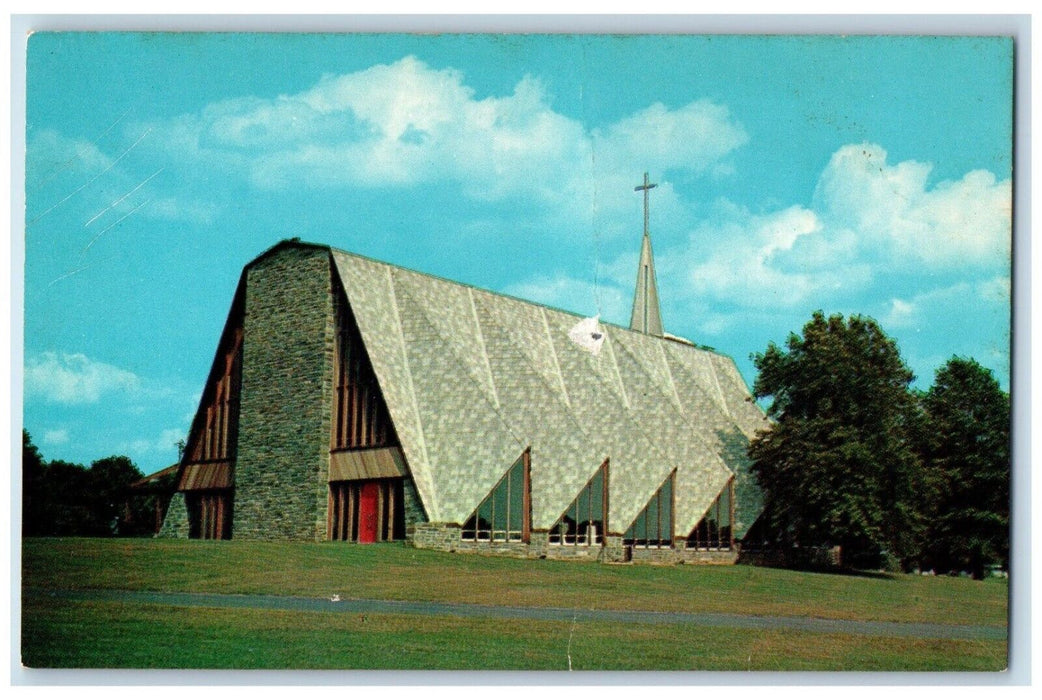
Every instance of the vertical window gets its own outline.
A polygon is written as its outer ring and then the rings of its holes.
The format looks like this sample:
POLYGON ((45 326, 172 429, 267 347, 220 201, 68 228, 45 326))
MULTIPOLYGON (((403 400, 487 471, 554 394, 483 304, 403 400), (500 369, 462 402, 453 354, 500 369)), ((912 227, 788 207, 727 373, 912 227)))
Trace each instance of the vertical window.
POLYGON ((687 536, 687 548, 691 549, 712 550, 731 550, 733 546, 733 536, 732 532, 733 524, 734 482, 733 476, 711 505, 703 517, 687 536))
POLYGON ((477 541, 528 541, 529 525, 529 493, 530 487, 529 470, 529 453, 527 450, 522 456, 507 472, 463 525, 461 534, 463 539, 477 541))
POLYGON ((674 469, 624 534, 622 543, 638 547, 672 547, 673 524, 674 486, 676 470, 674 469))
POLYGON ((550 544, 573 545, 586 545, 603 544, 604 536, 608 526, 608 460, 605 460, 561 517, 550 529, 549 540, 550 544))

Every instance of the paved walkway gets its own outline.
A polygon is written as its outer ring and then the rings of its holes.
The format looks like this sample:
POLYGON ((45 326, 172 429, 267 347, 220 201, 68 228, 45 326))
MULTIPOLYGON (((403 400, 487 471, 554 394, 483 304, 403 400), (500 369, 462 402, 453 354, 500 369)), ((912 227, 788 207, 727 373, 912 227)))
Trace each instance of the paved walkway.
POLYGON ((749 629, 787 629, 823 633, 934 639, 960 639, 1005 640, 1008 634, 1005 626, 962 625, 848 620, 802 617, 760 616, 713 613, 696 613, 497 606, 476 604, 362 599, 345 599, 334 601, 329 599, 289 596, 191 593, 112 590, 58 590, 24 589, 23 595, 70 601, 124 602, 192 607, 244 608, 337 613, 382 613, 433 616, 444 615, 478 618, 577 621, 601 621, 648 624, 682 624, 749 629))

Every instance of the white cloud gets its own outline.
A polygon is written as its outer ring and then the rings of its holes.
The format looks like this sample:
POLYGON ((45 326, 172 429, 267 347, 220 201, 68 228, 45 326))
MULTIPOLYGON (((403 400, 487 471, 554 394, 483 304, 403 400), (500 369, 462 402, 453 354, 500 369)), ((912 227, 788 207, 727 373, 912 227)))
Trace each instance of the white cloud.
MULTIPOLYGON (((840 254, 850 243, 845 236, 832 240, 824 235, 821 222, 815 212, 799 206, 794 206, 784 210, 764 215, 755 215, 734 207, 727 207, 724 220, 717 224, 703 224, 691 237, 688 251, 672 252, 667 255, 695 258, 699 249, 709 245, 709 258, 688 265, 688 273, 682 277, 690 284, 693 293, 703 298, 714 298, 749 307, 789 308, 807 305, 824 293, 862 288, 870 276, 868 269, 840 254)), ((680 262, 671 260, 666 264, 679 268, 680 262)))
POLYGON ((660 171, 682 167, 698 172, 710 170, 730 153, 748 142, 749 137, 742 127, 733 121, 727 107, 702 99, 671 111, 659 102, 592 134, 597 155, 605 164, 607 170, 625 168, 634 163, 644 163, 653 170, 660 171))
POLYGON ((932 165, 907 160, 892 166, 887 163, 887 152, 877 144, 845 145, 834 153, 818 183, 814 198, 814 205, 826 227, 837 231, 850 230, 856 235, 862 248, 880 252, 888 263, 907 267, 926 264, 930 268, 972 268, 1009 265, 1011 240, 1011 184, 1009 180, 997 181, 992 173, 980 170, 969 172, 957 181, 944 181, 930 188, 927 184, 932 165))
POLYGON ((167 429, 162 431, 157 441, 157 445, 161 446, 161 449, 167 449, 172 446, 176 446, 179 441, 187 439, 187 430, 178 428, 167 429))
POLYGON ((907 328, 913 325, 917 318, 919 309, 916 303, 902 300, 897 298, 890 299, 890 305, 886 314, 882 317, 881 321, 886 328, 907 328))
POLYGON ((133 373, 105 363, 91 360, 82 354, 46 352, 26 359, 24 380, 26 392, 30 397, 38 397, 50 402, 66 404, 96 403, 104 394, 119 392, 132 392, 141 389, 141 380, 133 373))
POLYGON ((46 430, 43 435, 42 442, 45 445, 59 445, 67 443, 69 440, 69 435, 67 429, 54 429, 50 430, 46 430))
POLYGON ((45 129, 33 133, 27 153, 27 174, 26 189, 30 193, 55 181, 70 175, 82 178, 87 174, 99 172, 111 167, 114 162, 95 143, 84 140, 71 139, 53 130, 45 129))
MULTIPOLYGON (((578 121, 555 111, 538 78, 522 77, 510 94, 478 98, 459 70, 433 68, 411 56, 388 65, 377 65, 351 74, 326 76, 305 92, 268 99, 240 98, 214 103, 199 113, 154 126, 156 134, 164 134, 170 155, 242 175, 260 188, 409 186, 437 182, 456 182, 470 198, 492 201, 514 198, 551 211, 549 215, 589 222, 593 212, 632 207, 632 174, 650 167, 660 172, 672 169, 726 172, 722 159, 749 139, 724 107, 702 99, 672 110, 658 103, 591 133, 578 121)), ((661 190, 657 201, 667 199, 661 190)))
MULTIPOLYGON (((696 224, 685 244, 657 252, 661 281, 680 280, 673 289, 666 289, 662 298, 685 299, 689 307, 710 302, 714 309, 700 308, 688 315, 703 319, 701 330, 710 333, 731 327, 720 314, 723 308, 765 311, 847 306, 871 297, 892 299, 888 308, 876 310, 889 325, 909 328, 919 321, 925 298, 902 298, 880 285, 902 280, 903 287, 930 293, 929 270, 942 286, 950 277, 941 273, 956 272, 967 279, 1009 268, 1010 182, 997 182, 992 174, 974 170, 957 181, 928 186, 931 166, 910 160, 889 166, 883 148, 867 145, 847 145, 837 150, 820 176, 811 206, 796 205, 765 213, 755 213, 726 201, 715 202, 704 220, 696 224)), ((973 299, 1009 302, 1008 278, 1000 275, 966 293, 973 299)))

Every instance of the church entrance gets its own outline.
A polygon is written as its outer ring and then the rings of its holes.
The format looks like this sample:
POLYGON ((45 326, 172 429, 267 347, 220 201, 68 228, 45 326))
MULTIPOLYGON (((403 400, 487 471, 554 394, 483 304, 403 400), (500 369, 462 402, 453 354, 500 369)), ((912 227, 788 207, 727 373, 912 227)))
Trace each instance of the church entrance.
POLYGON ((329 482, 329 501, 328 536, 329 540, 368 543, 404 539, 405 532, 404 515, 404 479, 379 479, 329 482))
POLYGON ((373 543, 377 541, 378 529, 378 521, 381 503, 380 495, 380 484, 376 482, 367 482, 361 485, 359 493, 358 543, 373 543))

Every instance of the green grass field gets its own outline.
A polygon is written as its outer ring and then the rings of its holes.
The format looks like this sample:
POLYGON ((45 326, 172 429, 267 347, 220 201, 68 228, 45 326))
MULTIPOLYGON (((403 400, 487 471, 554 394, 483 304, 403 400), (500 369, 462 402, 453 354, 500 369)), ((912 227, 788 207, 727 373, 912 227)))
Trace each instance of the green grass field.
POLYGON ((68 601, 58 605, 33 591, 41 589, 118 589, 366 598, 552 607, 728 613, 951 624, 1006 625, 1008 590, 1006 581, 910 576, 854 576, 798 572, 745 566, 618 566, 445 554, 393 545, 304 544, 146 540, 40 539, 23 544, 23 664, 37 668, 493 669, 566 670, 569 652, 574 670, 1002 670, 1006 664, 1005 641, 911 639, 772 630, 746 630, 683 624, 632 624, 463 618, 444 615, 354 614, 233 609, 180 608, 164 605, 68 601))

